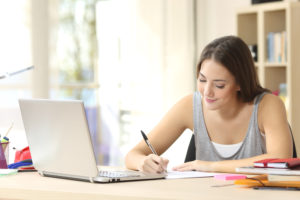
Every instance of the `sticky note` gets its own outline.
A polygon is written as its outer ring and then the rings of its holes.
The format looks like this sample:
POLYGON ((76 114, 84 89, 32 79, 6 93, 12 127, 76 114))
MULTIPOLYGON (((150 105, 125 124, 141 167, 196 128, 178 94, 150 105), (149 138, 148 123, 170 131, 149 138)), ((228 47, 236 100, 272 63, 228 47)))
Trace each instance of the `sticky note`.
POLYGON ((244 179, 248 177, 246 175, 236 174, 220 174, 213 176, 216 178, 214 179, 223 180, 235 180, 244 179))

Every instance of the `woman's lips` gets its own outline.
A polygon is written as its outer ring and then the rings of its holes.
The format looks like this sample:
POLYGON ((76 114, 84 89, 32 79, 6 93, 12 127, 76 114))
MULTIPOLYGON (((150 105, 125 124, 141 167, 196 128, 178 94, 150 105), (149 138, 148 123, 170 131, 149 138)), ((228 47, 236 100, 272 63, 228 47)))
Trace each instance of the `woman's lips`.
POLYGON ((216 100, 205 98, 207 99, 205 99, 207 103, 212 103, 216 101, 216 100))

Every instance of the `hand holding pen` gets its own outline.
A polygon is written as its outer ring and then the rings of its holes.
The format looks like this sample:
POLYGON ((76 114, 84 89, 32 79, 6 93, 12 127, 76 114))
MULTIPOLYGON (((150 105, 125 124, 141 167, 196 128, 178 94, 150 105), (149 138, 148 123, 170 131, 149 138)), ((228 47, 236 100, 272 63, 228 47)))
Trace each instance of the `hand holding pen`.
POLYGON ((147 171, 151 172, 154 171, 159 173, 164 172, 166 172, 167 165, 169 161, 166 159, 159 157, 157 153, 154 148, 149 141, 145 133, 141 130, 141 135, 142 133, 143 138, 147 145, 149 147, 153 154, 148 156, 151 159, 149 159, 144 161, 144 168, 146 168, 147 169, 142 171, 147 171), (149 161, 150 160, 150 163, 149 161))

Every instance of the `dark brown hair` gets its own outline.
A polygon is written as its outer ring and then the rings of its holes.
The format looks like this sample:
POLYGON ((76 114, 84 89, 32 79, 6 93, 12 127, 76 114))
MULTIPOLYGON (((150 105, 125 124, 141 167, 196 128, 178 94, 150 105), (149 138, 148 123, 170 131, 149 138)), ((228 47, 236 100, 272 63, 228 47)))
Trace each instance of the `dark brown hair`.
POLYGON ((253 101, 255 97, 259 94, 268 90, 264 88, 260 85, 252 56, 250 51, 248 47, 243 40, 238 37, 234 36, 226 36, 214 40, 205 47, 201 55, 199 63, 197 67, 197 78, 199 74, 202 64, 204 60, 211 59, 223 65, 234 77, 236 82, 240 87, 240 91, 238 91, 238 97, 241 101, 245 102, 249 102, 253 101))

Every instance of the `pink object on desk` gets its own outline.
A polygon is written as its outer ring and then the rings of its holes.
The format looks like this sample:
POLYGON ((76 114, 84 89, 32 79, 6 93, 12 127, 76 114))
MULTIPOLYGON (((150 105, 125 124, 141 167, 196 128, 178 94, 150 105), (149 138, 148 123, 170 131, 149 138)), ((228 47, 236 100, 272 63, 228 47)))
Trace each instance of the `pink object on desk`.
POLYGON ((220 174, 213 176, 216 178, 214 179, 223 180, 235 180, 244 179, 248 177, 246 175, 234 174, 220 174))
POLYGON ((5 155, 4 151, 6 147, 6 145, 9 143, 5 142, 7 143, 1 143, 0 141, 0 169, 7 169, 7 164, 5 155))

